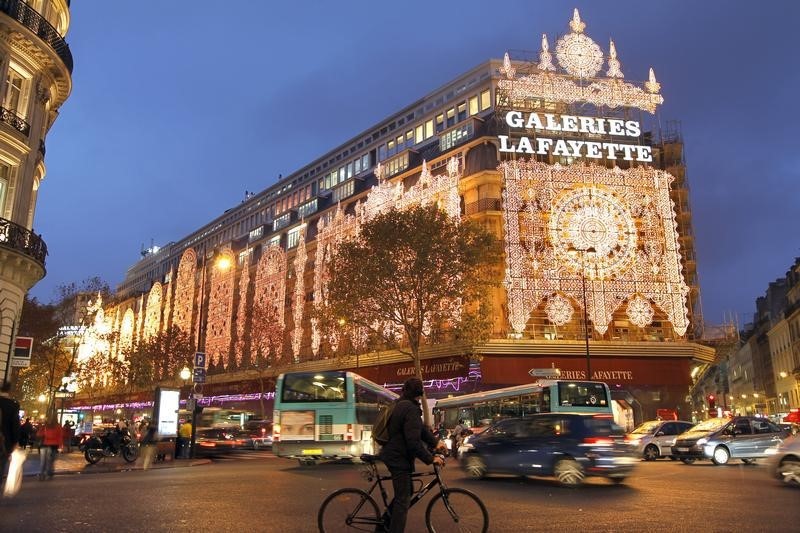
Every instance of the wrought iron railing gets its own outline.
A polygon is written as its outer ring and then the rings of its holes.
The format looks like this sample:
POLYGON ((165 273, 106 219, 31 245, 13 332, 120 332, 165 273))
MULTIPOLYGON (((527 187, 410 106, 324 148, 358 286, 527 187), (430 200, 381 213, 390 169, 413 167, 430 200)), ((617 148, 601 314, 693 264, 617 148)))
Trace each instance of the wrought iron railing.
POLYGON ((73 71, 73 58, 70 50, 64 39, 52 25, 40 14, 21 0, 0 0, 0 11, 15 19, 30 30, 50 46, 62 60, 70 73, 73 71))
POLYGON ((4 122, 23 134, 27 136, 30 132, 30 125, 13 111, 0 106, 0 121, 4 122))
POLYGON ((502 208, 502 200, 498 198, 482 198, 475 202, 472 202, 465 205, 465 215, 470 215, 479 212, 491 210, 496 211, 500 211, 502 208))
POLYGON ((47 255, 47 247, 43 239, 38 235, 24 227, 0 217, 0 247, 10 248, 26 255, 37 261, 43 266, 45 265, 45 259, 47 255))

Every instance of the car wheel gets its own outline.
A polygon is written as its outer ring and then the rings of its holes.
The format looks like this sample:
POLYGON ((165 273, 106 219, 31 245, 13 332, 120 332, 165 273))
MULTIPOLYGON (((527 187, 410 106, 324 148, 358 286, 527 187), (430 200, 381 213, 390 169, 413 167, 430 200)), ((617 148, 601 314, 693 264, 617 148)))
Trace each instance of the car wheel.
POLYGON ((676 461, 677 459, 678 458, 672 455, 670 455, 669 458, 672 461, 676 461))
POLYGON ((613 483, 613 484, 617 485, 622 484, 625 480, 626 479, 625 476, 620 476, 616 477, 612 477, 610 478, 613 483))
POLYGON ((692 458, 681 458, 681 461, 685 464, 690 465, 694 463, 696 459, 692 458))
POLYGON ((756 460, 757 459, 751 458, 743 458, 742 461, 745 464, 750 465, 755 464, 756 460))
POLYGON ((787 459, 782 461, 778 468, 778 472, 783 483, 792 486, 800 486, 800 461, 792 459, 787 459))
POLYGON ((486 476, 487 470, 484 460, 480 457, 474 454, 469 454, 466 458, 464 468, 469 475, 474 478, 482 478, 486 476))
POLYGON ((727 463, 730 457, 729 451, 723 446, 718 446, 713 453, 712 460, 715 465, 723 465, 727 463))
POLYGON ((644 451, 643 458, 647 461, 652 461, 657 459, 661 456, 657 447, 657 446, 651 444, 646 447, 644 451))
POLYGON ((260 446, 259 442, 255 440, 253 442, 253 449, 255 450, 259 450, 260 446))
POLYGON ((554 469, 555 476, 562 485, 569 486, 578 486, 583 482, 585 475, 579 463, 573 459, 562 459, 557 462, 554 469))

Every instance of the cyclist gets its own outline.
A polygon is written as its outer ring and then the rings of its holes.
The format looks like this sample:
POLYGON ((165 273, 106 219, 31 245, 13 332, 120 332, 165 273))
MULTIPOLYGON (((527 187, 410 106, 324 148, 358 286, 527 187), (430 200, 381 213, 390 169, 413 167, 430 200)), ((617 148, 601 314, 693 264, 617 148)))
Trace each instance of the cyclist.
POLYGON ((392 477, 394 497, 388 511, 390 516, 389 532, 404 532, 408 510, 413 487, 411 474, 414 470, 415 459, 419 459, 426 464, 435 464, 444 467, 444 459, 438 455, 433 455, 425 445, 435 447, 436 451, 446 452, 446 445, 434 435, 422 422, 422 413, 420 402, 423 392, 423 382, 417 378, 410 378, 404 383, 401 396, 398 400, 388 424, 389 432, 389 442, 382 447, 379 457, 386 465, 392 477))

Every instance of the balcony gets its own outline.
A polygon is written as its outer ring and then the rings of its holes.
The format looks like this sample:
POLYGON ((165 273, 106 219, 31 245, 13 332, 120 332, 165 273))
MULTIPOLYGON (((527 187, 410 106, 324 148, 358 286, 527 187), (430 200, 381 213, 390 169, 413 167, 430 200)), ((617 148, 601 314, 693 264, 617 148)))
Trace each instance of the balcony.
POLYGON ((63 38, 51 24, 35 10, 20 0, 0 0, 0 11, 6 14, 19 22, 49 45, 57 54, 67 68, 70 74, 73 72, 73 60, 71 52, 68 46, 63 38))
POLYGON ((13 111, 0 106, 0 121, 9 125, 27 137, 30 132, 30 125, 23 119, 22 119, 13 111))
POLYGON ((24 227, 0 217, 0 247, 8 248, 28 256, 39 263, 44 267, 47 253, 47 246, 42 238, 24 227))

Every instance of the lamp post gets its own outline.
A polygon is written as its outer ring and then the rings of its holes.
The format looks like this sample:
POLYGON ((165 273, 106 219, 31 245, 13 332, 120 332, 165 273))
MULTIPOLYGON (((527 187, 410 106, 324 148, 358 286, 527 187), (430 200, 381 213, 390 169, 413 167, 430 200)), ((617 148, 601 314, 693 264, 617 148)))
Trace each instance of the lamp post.
MULTIPOLYGON (((206 266, 207 260, 209 257, 213 260, 217 255, 216 250, 209 256, 204 252, 202 256, 201 267, 201 279, 199 291, 198 321, 197 328, 197 340, 196 344, 197 350, 199 352, 202 338, 204 311, 208 311, 205 305, 206 266)), ((195 457, 197 412, 197 394, 202 391, 202 385, 199 383, 195 383, 190 390, 189 397, 187 404, 191 411, 190 459, 195 457)), ((224 271, 232 266, 232 261, 227 255, 223 255, 213 264, 217 270, 224 271)), ((185 374, 182 369, 181 377, 185 374)), ((188 367, 183 370, 189 370, 188 367)))
POLYGON ((588 380, 592 380, 589 338, 588 313, 586 283, 585 266, 585 253, 596 253, 596 248, 589 246, 582 249, 570 247, 569 252, 579 252, 581 255, 581 277, 582 287, 583 307, 584 321, 585 343, 585 348, 587 375, 588 380))

